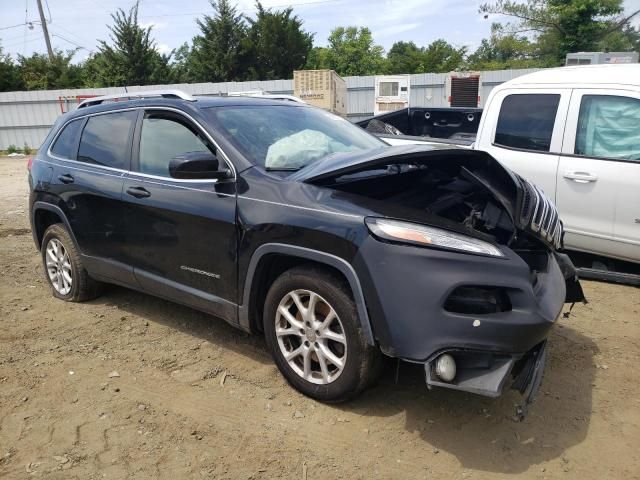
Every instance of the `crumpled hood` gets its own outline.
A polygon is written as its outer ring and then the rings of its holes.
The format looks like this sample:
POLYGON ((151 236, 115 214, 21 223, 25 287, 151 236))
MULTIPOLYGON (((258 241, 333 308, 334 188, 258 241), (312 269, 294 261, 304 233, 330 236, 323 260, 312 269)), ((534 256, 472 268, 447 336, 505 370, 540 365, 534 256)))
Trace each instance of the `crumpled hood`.
POLYGON ((448 162, 456 162, 462 166, 461 172, 468 179, 490 191, 495 199, 503 206, 516 229, 529 231, 555 249, 561 248, 562 239, 562 228, 556 208, 540 189, 505 167, 488 153, 482 151, 431 145, 400 145, 377 148, 372 150, 338 153, 305 167, 289 176, 288 180, 330 187, 339 177, 389 165, 401 163, 446 166, 448 162))
POLYGON ((303 168, 291 175, 288 179, 310 183, 315 183, 320 180, 345 174, 379 164, 393 163, 390 160, 401 161, 414 157, 422 156, 426 153, 447 150, 459 151, 463 149, 456 149, 443 144, 442 146, 409 144, 396 146, 383 146, 375 149, 336 153, 303 168))

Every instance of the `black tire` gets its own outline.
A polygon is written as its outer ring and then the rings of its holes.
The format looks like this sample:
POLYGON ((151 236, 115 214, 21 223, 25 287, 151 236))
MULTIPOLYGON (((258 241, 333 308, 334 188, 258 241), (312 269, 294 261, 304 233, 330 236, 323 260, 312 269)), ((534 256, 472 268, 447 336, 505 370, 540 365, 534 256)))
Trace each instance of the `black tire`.
POLYGON ((54 224, 47 228, 44 234, 42 242, 41 253, 45 278, 48 282, 54 296, 65 301, 76 302, 83 302, 99 296, 101 284, 89 276, 83 265, 80 255, 70 235, 66 229, 62 224, 54 224), (59 242, 64 248, 67 254, 69 261, 71 273, 71 284, 68 292, 62 293, 55 288, 50 277, 47 265, 47 248, 52 240, 59 242))
MULTIPOLYGON (((365 388, 372 384, 378 371, 380 353, 378 348, 368 344, 363 333, 355 304, 351 296, 351 291, 347 283, 341 278, 327 270, 314 266, 299 266, 285 272, 277 278, 270 288, 265 301, 263 323, 266 340, 275 362, 283 375, 292 386, 304 394, 317 400, 330 403, 346 401, 355 397, 365 388), (337 314, 339 322, 338 330, 346 340, 345 359, 341 372, 331 383, 318 384, 308 380, 298 373, 294 369, 285 358, 278 341, 276 333, 277 312, 281 301, 285 300, 290 293, 299 290, 313 292, 337 314)), ((320 368, 318 352, 314 350, 315 360, 311 360, 318 370, 320 368)), ((307 337, 300 336, 300 349, 303 343, 310 344, 307 337)), ((297 307, 292 303, 291 308, 297 312, 297 307)), ((295 341, 295 336, 286 337, 295 341)), ((328 342, 319 336, 319 341, 328 342)), ((287 323, 288 327, 294 328, 292 324, 287 323)), ((296 344, 289 347, 295 350, 296 344)))

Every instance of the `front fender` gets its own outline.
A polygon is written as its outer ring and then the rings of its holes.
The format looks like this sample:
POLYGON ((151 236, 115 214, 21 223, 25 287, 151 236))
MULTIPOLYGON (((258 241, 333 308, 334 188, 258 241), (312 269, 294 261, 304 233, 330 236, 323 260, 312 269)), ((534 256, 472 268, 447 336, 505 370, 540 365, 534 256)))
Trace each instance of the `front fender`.
POLYGON ((358 312, 359 320, 365 337, 370 345, 375 344, 372 330, 361 285, 355 270, 347 261, 337 256, 324 252, 303 247, 279 243, 268 243, 260 246, 253 253, 250 260, 244 284, 242 303, 239 307, 238 316, 241 327, 247 331, 251 329, 249 316, 250 296, 257 267, 264 256, 270 254, 280 254, 309 260, 330 266, 341 272, 347 280, 351 288, 358 312))

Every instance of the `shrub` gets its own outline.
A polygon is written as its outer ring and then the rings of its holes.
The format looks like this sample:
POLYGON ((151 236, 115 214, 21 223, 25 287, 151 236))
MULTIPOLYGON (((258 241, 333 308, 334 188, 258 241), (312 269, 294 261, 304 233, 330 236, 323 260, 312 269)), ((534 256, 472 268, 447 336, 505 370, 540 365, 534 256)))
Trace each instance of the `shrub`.
POLYGON ((22 152, 27 155, 31 154, 33 151, 25 142, 24 145, 22 152))
POLYGON ((21 152, 20 151, 16 146, 12 144, 7 147, 7 154, 17 153, 21 152))

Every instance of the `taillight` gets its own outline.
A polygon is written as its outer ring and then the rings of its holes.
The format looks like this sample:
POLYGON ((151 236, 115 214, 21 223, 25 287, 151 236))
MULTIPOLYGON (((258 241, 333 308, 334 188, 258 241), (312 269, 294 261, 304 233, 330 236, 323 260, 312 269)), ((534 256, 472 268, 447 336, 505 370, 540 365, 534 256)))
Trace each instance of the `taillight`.
POLYGON ((33 162, 33 157, 29 157, 27 160, 27 170, 30 171, 31 171, 33 162))

